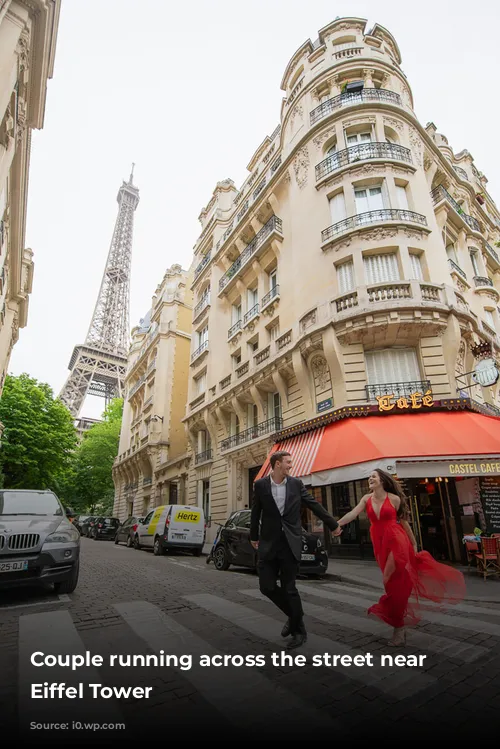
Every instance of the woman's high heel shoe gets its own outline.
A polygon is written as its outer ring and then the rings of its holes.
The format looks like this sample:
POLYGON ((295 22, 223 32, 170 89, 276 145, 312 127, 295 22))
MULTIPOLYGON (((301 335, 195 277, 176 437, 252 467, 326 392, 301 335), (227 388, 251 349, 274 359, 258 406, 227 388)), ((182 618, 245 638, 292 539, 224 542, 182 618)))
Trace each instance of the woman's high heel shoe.
POLYGON ((406 646, 406 629, 403 634, 403 637, 401 641, 395 641, 395 639, 394 638, 388 641, 388 645, 395 647, 406 646))

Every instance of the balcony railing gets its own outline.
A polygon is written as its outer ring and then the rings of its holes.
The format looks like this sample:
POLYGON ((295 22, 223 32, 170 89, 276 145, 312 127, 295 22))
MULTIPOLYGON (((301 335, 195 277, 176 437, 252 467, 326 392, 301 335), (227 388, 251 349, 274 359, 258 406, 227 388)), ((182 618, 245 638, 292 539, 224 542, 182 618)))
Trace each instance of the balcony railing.
POLYGON ((384 383, 375 384, 366 386, 367 401, 375 401, 378 396, 392 395, 396 398, 403 397, 409 398, 412 393, 419 393, 423 394, 430 389, 430 381, 415 381, 384 383))
POLYGON ((493 283, 491 279, 487 277, 474 276, 475 287, 480 287, 493 287, 493 283))
POLYGON ((196 267, 194 275, 195 281, 203 271, 208 264, 209 264, 211 257, 211 252, 208 252, 204 257, 197 267, 196 267))
POLYGON ((272 288, 262 299, 261 305, 261 309, 264 309, 272 300, 280 295, 279 288, 278 284, 272 288))
POLYGON ((270 220, 264 225, 231 266, 219 281, 219 293, 223 290, 234 276, 240 271, 264 243, 273 232, 277 232, 282 235, 282 221, 276 216, 272 216, 270 220))
POLYGON ((481 230, 479 222, 472 216, 466 214, 458 203, 442 185, 440 185, 433 190, 432 189, 431 196, 434 206, 442 200, 446 200, 470 227, 474 231, 480 232, 481 230))
POLYGON ((460 276, 466 280, 467 278, 465 271, 463 271, 457 263, 450 258, 448 258, 448 262, 450 269, 451 272, 455 272, 459 274, 460 276))
POLYGON ((210 305, 210 294, 205 295, 195 307, 194 312, 193 320, 200 316, 203 311, 210 305))
POLYGON ((242 329, 242 321, 240 318, 228 331, 228 339, 231 339, 238 331, 242 329))
POLYGON ((345 166, 360 161, 374 159, 390 159, 400 161, 411 164, 412 160, 411 152, 408 148, 395 144, 380 142, 372 142, 352 146, 329 156, 315 167, 317 181, 345 166))
POLYGON ((255 439, 280 431, 283 427, 283 421, 282 417, 275 417, 249 428, 244 431, 229 437, 220 442, 221 451, 226 451, 255 439))
POLYGON ((244 316, 244 324, 245 326, 254 318, 259 314, 259 305, 257 302, 244 316))
POLYGON ((419 224, 427 227, 427 221, 425 216, 408 210, 400 209, 380 209, 378 210, 365 212, 352 216, 333 225, 322 231, 321 238, 323 243, 327 242, 341 235, 350 230, 381 222, 390 221, 400 221, 419 224))
POLYGON ((402 101, 400 96, 396 93, 385 89, 366 88, 358 93, 345 93, 337 96, 324 102, 310 112, 310 123, 313 125, 337 109, 357 103, 385 102, 402 106, 402 101))
POLYGON ((194 362, 204 351, 208 350, 208 346, 209 344, 208 340, 202 343, 195 351, 191 356, 191 362, 194 362))
POLYGON ((500 258, 498 254, 493 248, 487 241, 484 241, 485 246, 487 250, 491 255, 497 262, 498 263, 500 263, 500 258))
POLYGON ((195 455, 195 464, 197 465, 205 462, 210 461, 213 459, 213 454, 212 449, 209 449, 195 455))

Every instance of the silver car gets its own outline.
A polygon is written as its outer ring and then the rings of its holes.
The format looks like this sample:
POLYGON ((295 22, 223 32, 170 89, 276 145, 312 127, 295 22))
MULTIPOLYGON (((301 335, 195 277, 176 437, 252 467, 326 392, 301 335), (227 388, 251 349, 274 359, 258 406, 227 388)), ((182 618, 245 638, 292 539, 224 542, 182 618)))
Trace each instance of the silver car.
POLYGON ((56 593, 72 593, 78 584, 80 548, 80 534, 68 519, 62 504, 56 495, 51 491, 0 489, 0 589, 13 586, 53 583, 56 593))

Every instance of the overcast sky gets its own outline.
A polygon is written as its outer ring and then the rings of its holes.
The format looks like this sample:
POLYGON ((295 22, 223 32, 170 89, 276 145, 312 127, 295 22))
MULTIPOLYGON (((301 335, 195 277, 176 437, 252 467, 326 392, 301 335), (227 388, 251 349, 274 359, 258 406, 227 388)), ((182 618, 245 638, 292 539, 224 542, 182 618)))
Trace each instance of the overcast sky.
MULTIPOLYGON (((129 177, 131 162, 136 162, 134 181, 141 193, 135 217, 130 314, 131 327, 147 312, 155 288, 169 264, 180 263, 188 269, 200 227, 197 217, 219 179, 232 178, 238 188, 247 175, 246 166, 259 144, 278 125, 282 95, 279 84, 288 61, 301 44, 338 16, 356 16, 385 26, 395 37, 401 51, 403 69, 413 90, 416 114, 423 125, 432 120, 457 154, 466 147, 489 180, 489 193, 500 205, 500 170, 498 80, 500 65, 497 3, 492 0, 421 1, 411 4, 393 0, 334 2, 322 0, 194 0, 63 0, 53 78, 49 81, 44 129, 33 133, 26 243, 34 252, 35 273, 28 323, 12 353, 10 373, 25 373, 50 384, 57 396, 65 380, 73 347, 85 339, 99 288, 117 212, 116 195, 122 180, 129 177)), ((80 415, 99 418, 104 404, 99 398, 88 398, 80 415)))

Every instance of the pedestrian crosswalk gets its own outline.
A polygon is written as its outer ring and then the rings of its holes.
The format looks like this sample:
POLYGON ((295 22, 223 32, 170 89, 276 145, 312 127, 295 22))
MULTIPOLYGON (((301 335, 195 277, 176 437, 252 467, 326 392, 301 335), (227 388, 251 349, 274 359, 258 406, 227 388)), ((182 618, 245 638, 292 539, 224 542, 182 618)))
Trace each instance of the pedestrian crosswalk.
MULTIPOLYGON (((189 607, 189 616, 167 613, 160 605, 144 600, 117 601, 108 605, 119 618, 118 622, 152 653, 164 652, 174 656, 191 654, 192 666, 186 669, 181 663, 170 666, 225 720, 240 727, 248 724, 251 715, 256 732, 283 724, 292 725, 297 715, 297 728, 313 725, 329 731, 337 730, 336 720, 280 677, 280 672, 266 667, 210 666, 199 665, 201 656, 245 655, 260 646, 269 665, 271 652, 281 652, 287 642, 280 636, 285 617, 260 592, 255 582, 239 590, 232 589, 231 600, 217 588, 209 592, 201 585, 196 592, 180 596, 189 607), (231 647, 221 640, 221 632, 228 629, 232 632, 231 647)), ((455 666, 486 662, 490 649, 463 634, 478 633, 500 640, 500 610, 464 604, 453 614, 424 610, 425 626, 409 632, 407 648, 397 651, 380 645, 391 633, 390 628, 366 616, 366 610, 379 596, 373 590, 337 583, 298 583, 307 619, 308 637, 307 645, 292 653, 304 655, 311 664, 313 656, 325 654, 354 657, 372 652, 377 655, 372 666, 358 667, 339 662, 334 668, 325 665, 314 669, 326 680, 338 674, 340 692, 347 682, 359 690, 367 687, 398 702, 409 699, 424 690, 435 687, 439 677, 433 673, 433 666, 446 658, 455 666), (396 652, 426 654, 426 660, 415 667, 380 666, 379 654, 396 652)), ((47 718, 47 702, 30 699, 31 683, 64 682, 69 686, 81 683, 107 683, 107 676, 96 665, 74 671, 59 666, 38 668, 29 662, 34 652, 57 654, 83 654, 90 649, 86 630, 76 627, 70 609, 35 613, 32 609, 19 617, 19 688, 20 714, 26 717, 26 723, 47 718)), ((60 722, 67 714, 72 720, 118 722, 126 720, 126 711, 122 703, 111 700, 88 700, 80 705, 68 700, 52 706, 60 722)))

